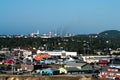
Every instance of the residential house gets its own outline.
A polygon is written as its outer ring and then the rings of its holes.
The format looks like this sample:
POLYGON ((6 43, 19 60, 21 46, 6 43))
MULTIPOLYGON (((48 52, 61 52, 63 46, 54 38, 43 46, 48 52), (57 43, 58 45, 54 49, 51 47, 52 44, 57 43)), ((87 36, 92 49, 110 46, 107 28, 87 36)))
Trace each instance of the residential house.
POLYGON ((101 66, 108 66, 109 62, 109 60, 99 60, 98 65, 101 66))
POLYGON ((120 59, 118 58, 114 58, 116 59, 111 59, 110 62, 110 67, 117 68, 119 68, 120 70, 120 59))
POLYGON ((34 69, 34 65, 29 64, 31 65, 27 64, 21 64, 21 68, 22 70, 31 71, 34 69))
POLYGON ((81 73, 81 70, 75 67, 63 68, 62 66, 60 69, 59 67, 60 73, 61 74, 77 74, 81 73))
POLYGON ((92 73, 93 69, 93 68, 90 64, 86 63, 81 63, 69 62, 70 63, 65 63, 67 64, 63 67, 65 68, 59 68, 60 72, 60 73, 64 73, 67 74, 65 73, 70 74, 74 74, 87 73, 92 73))
POLYGON ((46 68, 48 69, 40 70, 40 75, 55 75, 60 74, 59 70, 55 68, 46 68))
POLYGON ((4 62, 2 61, 8 58, 3 54, 0 54, 0 64, 1 64, 4 62))
POLYGON ((65 68, 70 67, 75 67, 81 70, 92 70, 92 66, 90 64, 86 63, 77 63, 73 62, 69 62, 65 64, 67 65, 64 66, 65 68))
POLYGON ((48 68, 49 68, 49 66, 45 64, 36 64, 38 65, 34 65, 34 70, 42 70, 48 68))

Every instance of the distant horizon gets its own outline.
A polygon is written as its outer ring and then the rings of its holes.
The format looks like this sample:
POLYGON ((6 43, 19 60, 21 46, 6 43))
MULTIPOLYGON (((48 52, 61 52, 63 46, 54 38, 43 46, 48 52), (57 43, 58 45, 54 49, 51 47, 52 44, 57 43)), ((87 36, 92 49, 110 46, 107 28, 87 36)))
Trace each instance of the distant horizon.
POLYGON ((40 31, 40 34, 51 32, 57 33, 61 33, 84 34, 90 34, 99 33, 106 30, 120 30, 120 7, 119 2, 120 4, 120 0, 98 0, 100 1, 94 0, 18 0, 0 0, 0 34, 29 34, 38 30, 40 31))
MULTIPOLYGON (((97 33, 87 33, 85 34, 85 33, 82 33, 80 34, 80 33, 76 33, 76 34, 75 33, 63 33, 63 34, 75 34, 75 35, 89 35, 89 34, 98 34, 105 31, 110 31, 111 29, 110 30, 104 30, 100 32, 97 32, 97 33)), ((37 30, 33 32, 30 33, 26 33, 27 34, 21 33, 21 34, 0 34, 0 35, 28 35, 28 34, 37 33, 37 30)), ((46 32, 46 33, 39 33, 39 34, 47 34, 52 31, 46 32)), ((57 33, 52 32, 52 34, 57 34, 57 33)), ((116 31, 120 31, 120 30, 116 30, 116 31)), ((62 34, 62 33, 58 33, 58 34, 62 34)), ((114 30, 114 29, 113 29, 114 30)))

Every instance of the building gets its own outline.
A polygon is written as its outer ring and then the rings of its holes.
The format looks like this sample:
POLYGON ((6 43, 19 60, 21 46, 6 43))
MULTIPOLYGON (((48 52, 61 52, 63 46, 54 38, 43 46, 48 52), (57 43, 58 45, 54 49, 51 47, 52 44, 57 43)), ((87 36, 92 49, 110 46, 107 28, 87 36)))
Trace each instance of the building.
POLYGON ((55 75, 60 74, 59 70, 54 68, 50 68, 46 69, 40 70, 40 75, 55 75))
POLYGON ((65 58, 67 56, 77 56, 77 52, 73 52, 61 51, 37 51, 38 54, 47 54, 53 56, 60 56, 61 58, 65 58))
POLYGON ((109 60, 99 60, 98 65, 101 66, 108 66, 109 62, 109 60))
POLYGON ((102 70, 105 68, 102 68, 100 74, 98 75, 102 78, 108 78, 120 80, 120 59, 118 58, 114 58, 116 59, 113 59, 110 61, 110 65, 108 69, 106 70, 102 70))
POLYGON ((93 69, 91 65, 87 63, 79 63, 71 62, 67 62, 69 63, 65 63, 67 64, 63 67, 68 68, 74 67, 79 69, 80 70, 92 70, 93 69))
POLYGON ((60 69, 59 67, 60 74, 79 74, 83 72, 79 69, 75 67, 63 68, 62 66, 60 69))
POLYGON ((29 64, 31 65, 27 64, 21 64, 21 68, 22 70, 31 71, 34 69, 34 65, 29 64))

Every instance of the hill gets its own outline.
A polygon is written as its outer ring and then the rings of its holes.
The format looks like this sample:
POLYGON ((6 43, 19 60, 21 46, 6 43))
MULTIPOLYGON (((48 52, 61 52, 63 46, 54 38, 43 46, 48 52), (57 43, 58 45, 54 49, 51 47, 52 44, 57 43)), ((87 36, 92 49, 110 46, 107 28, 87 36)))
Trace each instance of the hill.
POLYGON ((108 30, 104 31, 100 33, 99 32, 99 36, 103 37, 116 38, 120 37, 120 31, 116 30, 108 30))

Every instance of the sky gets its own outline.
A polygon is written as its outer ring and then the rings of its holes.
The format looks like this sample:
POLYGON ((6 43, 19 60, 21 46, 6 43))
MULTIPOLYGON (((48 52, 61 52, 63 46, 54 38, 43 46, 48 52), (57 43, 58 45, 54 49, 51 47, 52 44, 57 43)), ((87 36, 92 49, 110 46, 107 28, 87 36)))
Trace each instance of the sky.
POLYGON ((106 30, 120 30, 120 0, 0 0, 0 34, 27 34, 38 31, 39 29, 40 34, 51 32, 56 33, 64 33, 83 34, 98 33, 103 31, 106 30))

